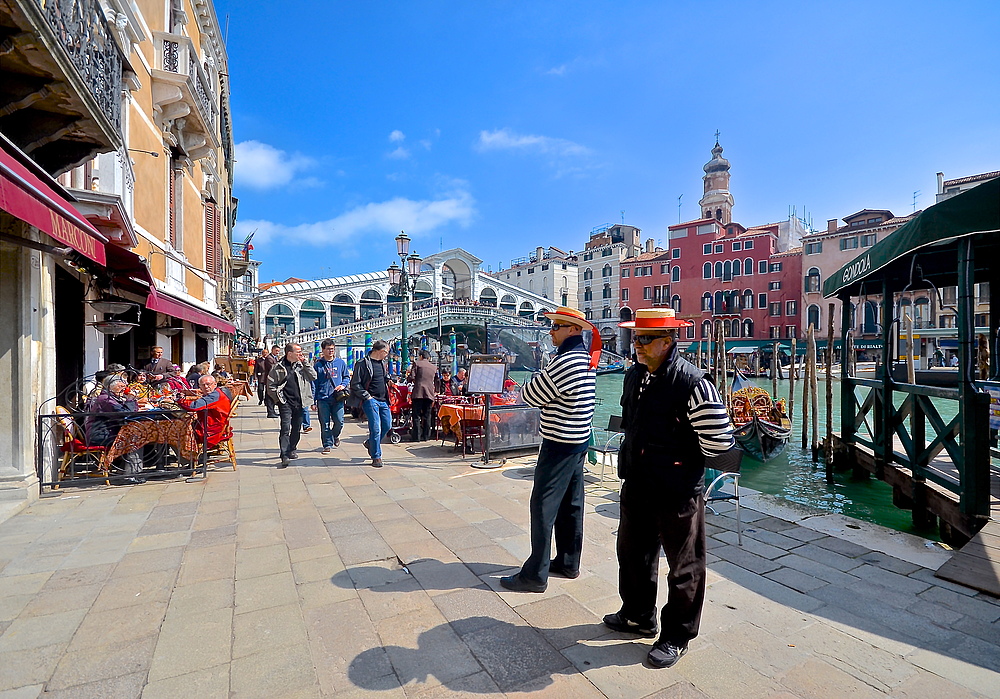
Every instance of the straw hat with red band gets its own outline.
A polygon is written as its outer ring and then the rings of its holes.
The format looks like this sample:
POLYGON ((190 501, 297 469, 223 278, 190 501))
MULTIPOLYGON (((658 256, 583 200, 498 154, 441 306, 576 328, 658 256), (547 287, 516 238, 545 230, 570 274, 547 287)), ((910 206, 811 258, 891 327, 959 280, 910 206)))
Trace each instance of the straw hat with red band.
POLYGON ((619 323, 619 327, 639 329, 668 329, 692 326, 694 322, 676 319, 674 309, 640 309, 635 312, 635 320, 619 323))
POLYGON ((591 345, 589 350, 590 358, 590 368, 595 370, 599 362, 602 346, 600 334, 592 323, 586 319, 583 312, 569 307, 559 306, 555 312, 545 312, 544 315, 553 322, 571 324, 586 330, 591 330, 591 345))
POLYGON ((594 329, 593 324, 586 319, 583 312, 569 307, 561 306, 554 312, 545 312, 544 315, 554 322, 567 323, 586 329, 594 329))

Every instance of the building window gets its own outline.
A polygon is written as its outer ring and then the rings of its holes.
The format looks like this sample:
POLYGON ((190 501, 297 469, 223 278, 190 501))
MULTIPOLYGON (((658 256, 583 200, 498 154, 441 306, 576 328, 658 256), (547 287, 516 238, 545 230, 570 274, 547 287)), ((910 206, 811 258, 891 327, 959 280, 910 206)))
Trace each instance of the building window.
POLYGON ((732 251, 740 251, 742 248, 742 243, 740 242, 733 242, 732 245, 732 251))
POLYGON ((703 322, 701 329, 701 338, 708 338, 711 331, 711 321, 706 321, 703 322))
POLYGON ((743 275, 753 275, 753 260, 750 258, 746 258, 744 261, 744 266, 743 275))
POLYGON ((955 286, 942 288, 943 304, 948 305, 957 305, 957 289, 956 285, 955 286))
POLYGON ((739 259, 733 261, 732 272, 733 277, 741 275, 742 263, 739 259))
POLYGON ((584 261, 589 261, 593 259, 593 253, 586 253, 582 256, 584 261))
POLYGON ((712 251, 713 247, 711 243, 708 243, 703 245, 703 254, 707 255, 712 254, 712 251))
POLYGON ((805 293, 818 292, 821 290, 821 278, 819 269, 814 267, 809 269, 807 276, 805 278, 805 293))
POLYGON ((629 289, 627 288, 622 288, 621 291, 621 298, 622 302, 628 302, 629 298, 629 289))
POLYGON ((983 328, 988 327, 989 322, 988 319, 989 318, 988 314, 974 314, 974 323, 977 328, 983 328))
POLYGON ((678 295, 674 295, 671 299, 670 305, 673 309, 676 312, 674 313, 679 315, 681 311, 681 300, 678 295))
POLYGON ((750 250, 754 248, 753 240, 747 240, 743 242, 743 249, 746 250, 750 250))
POLYGON ((743 307, 746 309, 754 309, 754 295, 752 291, 748 289, 744 291, 743 298, 743 307))
POLYGON ((820 306, 813 304, 809 306, 807 313, 807 327, 812 326, 818 330, 820 327, 821 314, 820 316, 820 306))
POLYGON ((587 302, 592 301, 593 297, 592 287, 587 287, 584 292, 584 301, 587 302))
POLYGON ((679 259, 681 255, 681 251, 679 248, 676 248, 672 249, 671 254, 672 259, 679 259))
POLYGON ((703 279, 712 279, 712 263, 706 262, 703 267, 703 279))
POLYGON ((549 269, 549 265, 547 264, 543 264, 541 268, 543 270, 541 271, 546 271, 549 269))
POLYGON ((845 238, 840 239, 840 250, 845 250, 854 249, 858 248, 859 241, 857 236, 853 237, 845 238))
POLYGON ((695 328, 692 324, 686 328, 686 339, 695 339, 695 328))
POLYGON ((797 338, 797 330, 796 326, 792 325, 788 325, 786 328, 785 337, 788 339, 797 338))
POLYGON ((661 264, 660 267, 660 273, 661 275, 665 275, 669 273, 669 264, 661 264))
POLYGON ((984 304, 989 302, 989 282, 983 282, 976 285, 977 289, 976 295, 977 303, 984 304))
POLYGON ((602 251, 602 256, 606 257, 607 256, 611 256, 613 252, 611 248, 602 251))
POLYGON ((769 315, 773 317, 781 315, 781 302, 771 302, 769 305, 769 315))
POLYGON ((676 265, 671 268, 671 282, 680 282, 680 267, 676 265))
POLYGON ((602 293, 602 298, 609 299, 612 297, 612 293, 611 286, 605 283, 602 293))
POLYGON ((774 273, 782 271, 783 266, 781 262, 775 263, 770 263, 770 272, 774 273))
POLYGON ((627 268, 622 268, 621 273, 621 277, 624 278, 629 278, 630 274, 630 270, 627 268))
POLYGON ((732 266, 731 262, 727 260, 723 265, 723 281, 732 281, 732 266))
POLYGON ((712 296, 710 292, 705 292, 702 297, 701 310, 704 311, 712 311, 712 296))
POLYGON ((767 307, 767 295, 761 292, 758 296, 758 308, 762 309, 767 307))
POLYGON ((605 265, 602 271, 602 277, 609 277, 613 276, 613 268, 609 265, 605 265))
POLYGON ((804 251, 806 255, 814 254, 818 254, 822 253, 822 242, 815 242, 811 243, 806 243, 804 251))
POLYGON ((643 287, 643 300, 652 300, 652 287, 643 287))
POLYGON ((769 338, 774 339, 780 339, 780 330, 781 330, 780 326, 771 326, 769 329, 769 338))
POLYGON ((723 266, 722 262, 716 262, 714 268, 714 274, 715 278, 723 278, 723 266))
POLYGON ((760 260, 758 263, 758 274, 766 274, 768 271, 768 264, 767 260, 760 260))
POLYGON ((533 267, 529 267, 527 271, 527 274, 534 274, 535 270, 533 267))
POLYGON ((583 276, 584 280, 589 280, 593 279, 593 272, 591 268, 586 268, 583 276))
POLYGON ((611 309, 608 307, 606 307, 602 309, 602 317, 603 319, 607 319, 612 317, 611 313, 611 309))
POLYGON ((874 218, 871 218, 867 219, 867 223, 870 224, 876 224, 882 222, 882 217, 878 217, 874 218))
POLYGON ((781 290, 781 281, 773 281, 768 283, 768 290, 770 291, 781 290))
POLYGON ((749 338, 753 338, 753 333, 754 327, 752 319, 747 318, 743 320, 743 336, 749 338))
POLYGON ((717 253, 722 253, 724 249, 724 245, 722 244, 716 244, 714 247, 714 252, 717 253))
POLYGON ((797 313, 797 301, 791 300, 786 302, 785 315, 790 316, 795 316, 797 313))
POLYGON ((586 309, 585 312, 585 319, 588 320, 592 320, 593 318, 593 314, 591 309, 586 309))

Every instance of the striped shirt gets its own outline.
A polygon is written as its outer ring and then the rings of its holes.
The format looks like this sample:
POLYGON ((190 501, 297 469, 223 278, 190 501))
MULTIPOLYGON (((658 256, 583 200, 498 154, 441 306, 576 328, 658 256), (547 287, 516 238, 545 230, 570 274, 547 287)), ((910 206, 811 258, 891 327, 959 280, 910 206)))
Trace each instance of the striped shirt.
POLYGON ((700 450, 707 457, 714 457, 727 451, 734 444, 733 429, 730 417, 717 387, 706 377, 696 384, 688 401, 688 418, 699 439, 700 450))
POLYGON ((527 403, 541 409, 540 432, 544 438, 557 442, 569 444, 581 444, 589 441, 595 404, 596 372, 590 368, 590 356, 583 350, 581 341, 579 349, 575 348, 557 354, 547 367, 533 376, 523 385, 522 396, 527 403))

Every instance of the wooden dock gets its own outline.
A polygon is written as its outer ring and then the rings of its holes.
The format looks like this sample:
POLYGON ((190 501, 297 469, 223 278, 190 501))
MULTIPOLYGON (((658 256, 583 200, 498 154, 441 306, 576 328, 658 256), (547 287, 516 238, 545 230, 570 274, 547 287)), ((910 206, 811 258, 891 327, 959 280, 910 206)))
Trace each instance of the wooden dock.
POLYGON ((1000 597, 1000 523, 992 519, 976 536, 958 551, 936 571, 935 576, 1000 597))

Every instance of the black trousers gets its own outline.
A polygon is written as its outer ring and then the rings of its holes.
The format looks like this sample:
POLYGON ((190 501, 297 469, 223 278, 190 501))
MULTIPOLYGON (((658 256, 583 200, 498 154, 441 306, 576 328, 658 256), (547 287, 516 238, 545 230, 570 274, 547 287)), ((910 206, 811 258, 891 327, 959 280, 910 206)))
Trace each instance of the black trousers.
POLYGON ((303 420, 303 411, 301 405, 293 408, 286 403, 281 403, 276 406, 280 420, 279 442, 280 456, 287 457, 297 449, 303 420))
POLYGON ((266 393, 266 380, 261 379, 257 379, 256 392, 258 398, 258 402, 261 403, 264 401, 266 393))
POLYGON ((619 593, 623 603, 621 611, 626 618, 641 624, 655 621, 659 555, 661 545, 669 567, 667 577, 667 601, 660 614, 660 639, 682 647, 698 635, 706 587, 705 505, 702 495, 679 499, 659 488, 626 480, 621 491, 617 553, 619 564, 619 593))
POLYGON ((432 410, 433 399, 429 398, 414 398, 412 401, 412 419, 411 438, 415 441, 425 441, 430 439, 431 430, 432 410))
POLYGON ((569 453, 557 446, 553 447, 548 440, 543 440, 535 469, 534 482, 529 504, 531 551, 519 574, 526 580, 546 582, 548 578, 553 530, 556 547, 555 561, 558 566, 570 570, 579 570, 583 543, 584 497, 583 463, 587 452, 569 453))

